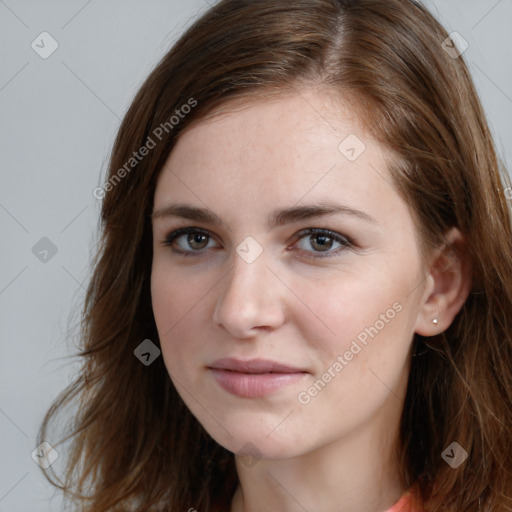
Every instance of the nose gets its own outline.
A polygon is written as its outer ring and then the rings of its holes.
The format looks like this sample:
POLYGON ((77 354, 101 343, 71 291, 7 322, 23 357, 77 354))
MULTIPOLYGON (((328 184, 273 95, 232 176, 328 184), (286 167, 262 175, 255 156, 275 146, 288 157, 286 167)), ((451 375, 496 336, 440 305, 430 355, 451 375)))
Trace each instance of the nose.
POLYGON ((278 328, 283 324, 285 315, 284 306, 286 287, 276 274, 268 265, 264 253, 254 261, 249 263, 235 253, 233 259, 233 267, 219 284, 221 290, 216 303, 213 318, 216 325, 225 330, 233 337, 237 339, 245 339, 253 337, 261 331, 270 331, 278 328))

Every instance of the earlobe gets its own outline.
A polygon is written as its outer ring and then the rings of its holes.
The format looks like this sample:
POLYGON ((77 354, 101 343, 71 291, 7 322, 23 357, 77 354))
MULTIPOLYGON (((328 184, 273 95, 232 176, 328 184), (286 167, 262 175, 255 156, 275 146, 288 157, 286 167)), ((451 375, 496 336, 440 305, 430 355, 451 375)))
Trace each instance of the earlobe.
POLYGON ((451 228, 445 236, 445 243, 433 253, 426 281, 425 293, 419 306, 418 318, 416 323, 415 332, 426 337, 437 335, 444 331, 450 326, 464 304, 470 292, 472 283, 472 267, 463 236, 457 228, 451 228))

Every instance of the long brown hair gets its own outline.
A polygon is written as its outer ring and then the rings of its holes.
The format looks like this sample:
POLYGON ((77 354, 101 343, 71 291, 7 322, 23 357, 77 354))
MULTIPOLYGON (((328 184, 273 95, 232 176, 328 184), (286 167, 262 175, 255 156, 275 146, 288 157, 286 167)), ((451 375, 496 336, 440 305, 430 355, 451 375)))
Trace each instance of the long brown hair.
POLYGON ((162 59, 139 90, 122 122, 111 154, 109 180, 103 190, 101 239, 83 311, 79 356, 84 365, 76 380, 58 396, 43 420, 38 439, 59 447, 50 423, 69 403, 78 406, 62 441, 72 439, 64 481, 44 474, 85 512, 138 510, 199 511, 228 510, 238 482, 232 454, 212 440, 184 404, 170 380, 161 357, 146 367, 133 353, 145 338, 160 345, 151 307, 152 228, 150 218, 156 179, 181 130, 203 119, 227 101, 284 92, 305 84, 322 84, 351 100, 362 124, 397 156, 389 166, 396 187, 411 207, 424 248, 440 246, 449 227, 456 226, 464 235, 472 265, 472 291, 448 330, 429 339, 416 335, 413 341, 418 357, 413 357, 397 448, 404 487, 417 486, 425 512, 512 511, 512 234, 508 175, 497 155, 488 124, 463 57, 447 50, 448 33, 421 3, 411 0, 222 0, 196 21, 162 59), (455 441, 469 454, 465 462, 454 469, 444 461, 441 453, 455 441))

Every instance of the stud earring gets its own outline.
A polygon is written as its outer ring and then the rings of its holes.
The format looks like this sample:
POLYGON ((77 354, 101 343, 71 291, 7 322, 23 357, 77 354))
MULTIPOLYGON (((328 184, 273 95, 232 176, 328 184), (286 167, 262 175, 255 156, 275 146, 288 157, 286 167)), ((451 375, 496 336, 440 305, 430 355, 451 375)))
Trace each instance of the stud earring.
POLYGON ((438 320, 439 319, 435 318, 431 321, 436 325, 438 324, 438 320))

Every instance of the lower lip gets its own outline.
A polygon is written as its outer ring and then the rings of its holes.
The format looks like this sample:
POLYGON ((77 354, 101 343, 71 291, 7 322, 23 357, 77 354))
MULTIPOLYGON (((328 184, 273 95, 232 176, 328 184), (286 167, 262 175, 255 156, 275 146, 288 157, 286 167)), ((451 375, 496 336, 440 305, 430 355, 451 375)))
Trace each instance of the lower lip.
POLYGON ((277 373, 255 374, 242 373, 219 369, 210 369, 215 379, 223 389, 239 397, 248 398, 261 397, 269 394, 285 386, 295 383, 304 377, 305 372, 289 373, 277 373))

